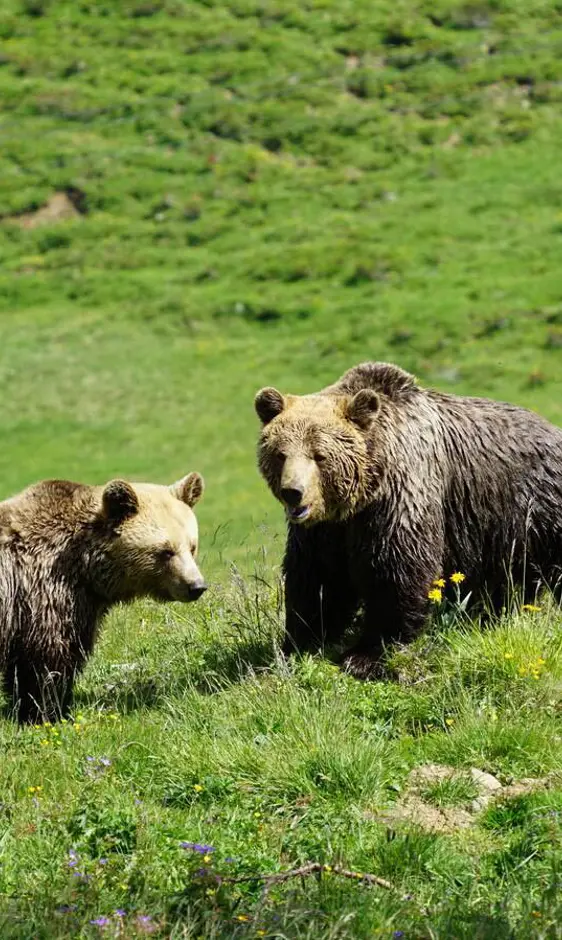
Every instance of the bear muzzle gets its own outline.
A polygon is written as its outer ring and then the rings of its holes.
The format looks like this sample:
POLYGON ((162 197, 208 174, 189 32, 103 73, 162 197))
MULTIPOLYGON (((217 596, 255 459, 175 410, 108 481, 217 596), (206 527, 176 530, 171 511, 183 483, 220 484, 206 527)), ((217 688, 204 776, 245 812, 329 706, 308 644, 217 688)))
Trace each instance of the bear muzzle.
POLYGON ((201 597, 203 593, 207 590, 208 586, 202 579, 189 586, 188 593, 188 599, 194 601, 201 597))

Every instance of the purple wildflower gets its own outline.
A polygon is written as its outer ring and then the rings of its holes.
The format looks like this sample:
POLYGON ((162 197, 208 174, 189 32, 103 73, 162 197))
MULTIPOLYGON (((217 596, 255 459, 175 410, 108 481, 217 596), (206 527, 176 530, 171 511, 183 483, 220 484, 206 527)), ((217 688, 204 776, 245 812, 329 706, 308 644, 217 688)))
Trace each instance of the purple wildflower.
POLYGON ((108 860, 106 859, 108 858, 100 858, 98 861, 100 865, 106 865, 108 860))
POLYGON ((235 859, 232 857, 228 857, 224 859, 224 862, 228 864, 231 864, 235 863, 235 859))
POLYGON ((109 925, 110 921, 108 917, 101 917, 94 919, 90 920, 90 924, 101 927, 105 927, 109 925))
POLYGON ((116 909, 114 912, 115 916, 120 917, 125 917, 126 915, 126 911, 122 909, 116 909))
POLYGON ((204 855, 213 853, 215 850, 213 846, 198 843, 188 842, 182 841, 184 842, 180 842, 180 847, 187 850, 191 850, 204 855))
POLYGON ((111 766, 111 761, 109 758, 103 757, 99 758, 99 762, 102 766, 107 767, 111 766))
POLYGON ((397 930, 393 932, 393 937, 396 938, 400 938, 404 936, 404 932, 401 930, 397 930))

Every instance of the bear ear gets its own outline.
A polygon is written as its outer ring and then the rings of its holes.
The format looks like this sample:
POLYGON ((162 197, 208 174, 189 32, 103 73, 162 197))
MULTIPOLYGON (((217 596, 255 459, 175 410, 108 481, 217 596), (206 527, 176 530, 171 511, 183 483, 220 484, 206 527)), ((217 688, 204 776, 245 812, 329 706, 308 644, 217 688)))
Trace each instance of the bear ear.
POLYGON ((276 389, 272 387, 265 387, 260 390, 255 397, 254 403, 255 409, 263 425, 267 424, 277 416, 282 413, 285 407, 285 400, 282 394, 276 389))
POLYGON ((348 401, 346 409, 346 414, 349 419, 365 431, 369 426, 373 418, 380 408, 380 396, 372 389, 365 388, 361 390, 348 401))
POLYGON ((173 496, 183 502, 192 507, 197 503, 204 493, 204 479, 198 472, 191 472, 183 478, 170 486, 171 491, 173 496))
POLYGON ((139 505, 138 497, 132 485, 126 481, 120 480, 113 480, 105 485, 102 495, 102 507, 103 515, 109 520, 114 523, 120 523, 133 516, 138 511, 139 505))

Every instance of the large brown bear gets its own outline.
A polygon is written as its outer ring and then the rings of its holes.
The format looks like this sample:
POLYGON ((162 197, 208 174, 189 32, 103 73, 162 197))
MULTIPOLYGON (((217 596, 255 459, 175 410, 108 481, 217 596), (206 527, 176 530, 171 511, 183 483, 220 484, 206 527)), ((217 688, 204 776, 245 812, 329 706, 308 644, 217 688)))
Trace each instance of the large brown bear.
POLYGON ((92 650, 101 619, 113 604, 144 596, 165 600, 191 601, 199 597, 207 589, 195 560, 198 544, 198 526, 192 508, 203 493, 203 479, 198 473, 191 473, 170 487, 114 480, 102 488, 63 481, 42 481, 0 504, 0 670, 4 675, 4 688, 21 722, 53 720, 69 713, 74 679, 92 650))
POLYGON ((286 601, 286 650, 314 650, 341 637, 360 610, 361 639, 343 662, 355 675, 370 675, 386 641, 411 639, 427 618, 431 583, 444 573, 463 572, 473 600, 488 601, 494 611, 501 611, 511 588, 521 586, 525 598, 534 597, 540 584, 559 590, 562 577, 562 431, 528 410, 492 400, 459 397, 421 388, 410 374, 389 363, 365 363, 352 368, 335 384, 313 395, 284 395, 272 387, 260 390, 254 404, 263 425, 258 451, 259 467, 274 495, 284 504, 289 524, 284 566, 286 601))

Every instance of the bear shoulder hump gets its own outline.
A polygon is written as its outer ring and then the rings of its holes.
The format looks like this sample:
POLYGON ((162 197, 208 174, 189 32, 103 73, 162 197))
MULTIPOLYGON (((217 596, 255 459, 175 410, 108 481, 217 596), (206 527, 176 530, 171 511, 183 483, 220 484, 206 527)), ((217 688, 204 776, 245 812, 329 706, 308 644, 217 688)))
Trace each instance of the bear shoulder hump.
POLYGON ((393 363, 379 362, 363 362, 351 368, 333 385, 324 390, 326 393, 343 394, 355 394, 363 389, 372 389, 385 395, 389 398, 395 400, 402 400, 420 390, 414 376, 393 363))

